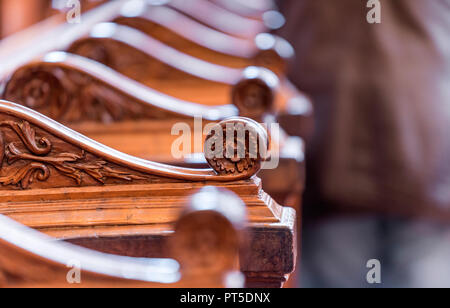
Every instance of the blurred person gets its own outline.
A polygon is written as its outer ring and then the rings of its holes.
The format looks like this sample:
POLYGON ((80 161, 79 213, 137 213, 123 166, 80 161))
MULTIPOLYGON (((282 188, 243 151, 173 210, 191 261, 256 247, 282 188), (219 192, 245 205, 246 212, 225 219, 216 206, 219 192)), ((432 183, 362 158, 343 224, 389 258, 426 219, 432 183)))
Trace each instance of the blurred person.
POLYGON ((377 259, 381 262, 382 287, 450 287, 450 0, 381 0, 381 24, 370 24, 366 18, 369 11, 366 0, 280 0, 279 5, 288 20, 280 34, 292 42, 298 55, 291 68, 290 77, 298 87, 311 95, 315 106, 316 129, 313 141, 308 145, 307 186, 304 217, 305 221, 302 254, 303 261, 301 274, 304 287, 370 287, 366 279, 368 260, 377 259))

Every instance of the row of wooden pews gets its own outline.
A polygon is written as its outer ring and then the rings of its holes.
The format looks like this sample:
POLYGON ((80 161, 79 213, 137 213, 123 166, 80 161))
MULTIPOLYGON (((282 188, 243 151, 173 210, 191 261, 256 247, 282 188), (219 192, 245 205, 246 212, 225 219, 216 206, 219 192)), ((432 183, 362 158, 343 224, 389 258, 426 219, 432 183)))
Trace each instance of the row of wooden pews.
MULTIPOLYGON (((75 255, 87 264, 88 286, 114 285, 153 286, 158 280, 136 271, 127 282, 113 268, 95 267, 100 263, 142 268, 138 261, 122 257, 176 259, 181 265, 181 271, 161 265, 162 276, 179 275, 166 286, 224 286, 228 273, 237 270, 243 273, 247 287, 282 287, 296 267, 299 216, 304 179, 303 147, 311 132, 311 102, 285 78, 287 61, 294 53, 289 43, 268 32, 266 13, 271 11, 270 1, 217 1, 197 0, 187 7, 185 1, 172 0, 166 3, 135 0, 119 0, 105 3, 85 13, 81 24, 67 24, 60 14, 0 43, 0 76, 2 80, 0 110, 0 211, 1 251, 0 270, 5 285, 49 285, 66 286, 62 280, 66 259, 52 255, 53 250, 65 256, 75 255), (17 283, 14 271, 35 259, 52 264, 49 281, 41 282, 21 274, 17 283), (248 212, 246 241, 237 240, 233 234, 239 234, 233 216, 243 212, 248 212), (190 205, 187 219, 179 214, 185 204, 190 205), (27 245, 27 241, 42 242, 43 250, 27 245), (185 143, 177 133, 193 132, 185 143), (245 211, 236 209, 239 198, 245 205, 245 211), (64 241, 49 243, 46 235, 64 241), (174 148, 179 149, 183 145, 180 156, 174 156, 174 148)), ((176 264, 169 259, 163 264, 176 264)))
POLYGON ((243 287, 244 279, 239 271, 239 256, 247 254, 245 226, 247 217, 244 203, 235 194, 212 187, 205 187, 190 198, 177 221, 170 242, 171 256, 177 259, 145 259, 121 257, 97 252, 61 242, 56 242, 51 238, 17 223, 10 219, 0 215, 0 287, 14 288, 19 287, 54 287, 58 288, 69 286, 86 288, 97 287, 120 287, 197 288, 226 287, 230 288, 243 287))

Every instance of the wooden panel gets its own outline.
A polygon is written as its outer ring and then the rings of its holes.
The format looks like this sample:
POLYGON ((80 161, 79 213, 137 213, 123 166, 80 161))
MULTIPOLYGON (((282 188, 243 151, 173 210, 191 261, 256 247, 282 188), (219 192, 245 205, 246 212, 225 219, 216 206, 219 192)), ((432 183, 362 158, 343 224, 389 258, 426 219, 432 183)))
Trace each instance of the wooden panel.
POLYGON ((247 255, 248 243, 244 227, 246 223, 246 213, 244 204, 237 196, 225 190, 219 190, 212 187, 206 187, 191 196, 184 206, 174 227, 174 232, 167 245, 171 259, 135 259, 103 254, 56 241, 0 215, 0 287, 148 287, 242 287, 242 284, 227 285, 225 277, 230 273, 239 271, 239 255, 247 255), (70 268, 66 267, 75 261, 79 264, 80 275, 78 284, 71 285, 67 278, 70 268))

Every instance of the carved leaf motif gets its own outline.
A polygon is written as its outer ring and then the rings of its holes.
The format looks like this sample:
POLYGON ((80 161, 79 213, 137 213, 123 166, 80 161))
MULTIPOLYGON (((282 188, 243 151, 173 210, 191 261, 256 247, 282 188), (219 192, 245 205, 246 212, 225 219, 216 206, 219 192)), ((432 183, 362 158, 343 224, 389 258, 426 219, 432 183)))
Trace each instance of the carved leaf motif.
POLYGON ((69 153, 60 153, 48 156, 52 148, 51 142, 46 138, 36 138, 36 134, 28 122, 18 123, 10 121, 8 122, 1 122, 0 126, 7 126, 15 132, 25 146, 31 153, 24 152, 12 142, 5 147, 0 133, 0 144, 3 154, 6 158, 9 165, 19 162, 26 162, 27 164, 0 178, 0 183, 4 185, 19 185, 24 189, 28 188, 34 180, 45 181, 51 176, 50 167, 52 167, 61 174, 74 180, 80 186, 83 182, 83 175, 87 175, 103 185, 108 178, 112 178, 126 181, 139 180, 144 180, 147 178, 116 170, 110 167, 106 161, 100 160, 89 161, 84 150, 81 154, 69 153), (35 141, 39 139, 39 147, 35 141))
POLYGON ((115 86, 108 85, 85 72, 81 72, 74 69, 41 65, 30 67, 25 67, 16 71, 5 86, 3 98, 29 107, 61 123, 74 123, 82 121, 100 121, 106 123, 120 121, 128 119, 157 118, 162 118, 172 114, 136 100, 123 93, 115 86))
POLYGON ((46 155, 50 153, 52 146, 50 142, 47 138, 43 137, 44 138, 39 139, 39 146, 36 142, 35 130, 31 128, 30 124, 25 121, 21 123, 14 122, 10 121, 3 121, 5 122, 0 122, 0 126, 6 126, 11 128, 19 137, 23 143, 29 151, 36 155, 46 155))
POLYGON ((24 166, 14 173, 11 174, 4 177, 0 177, 0 183, 4 185, 16 185, 20 184, 20 186, 24 189, 28 188, 31 183, 32 183, 34 179, 38 179, 39 181, 43 181, 47 180, 50 176, 50 171, 46 165, 39 163, 33 162, 24 166))

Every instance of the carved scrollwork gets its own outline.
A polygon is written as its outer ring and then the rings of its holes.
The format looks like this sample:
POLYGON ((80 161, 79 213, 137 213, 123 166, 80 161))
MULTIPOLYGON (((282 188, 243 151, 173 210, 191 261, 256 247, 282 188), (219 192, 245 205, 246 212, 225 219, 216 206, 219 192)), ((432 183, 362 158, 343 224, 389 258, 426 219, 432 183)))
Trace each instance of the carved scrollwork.
POLYGON ((268 158, 268 144, 269 144, 267 132, 261 125, 251 119, 243 118, 232 118, 221 122, 212 128, 205 141, 205 156, 210 166, 220 175, 232 175, 247 174, 251 176, 255 174, 260 170, 262 161, 268 158))
POLYGON ((0 182, 3 186, 14 185, 19 185, 22 189, 26 189, 36 180, 43 182, 48 180, 51 177, 53 170, 66 177, 73 179, 78 185, 82 185, 84 176, 88 176, 99 183, 104 184, 107 179, 116 179, 125 181, 144 180, 144 177, 139 176, 117 170, 112 167, 105 161, 99 159, 93 160, 89 160, 84 150, 79 154, 66 152, 60 153, 52 153, 53 147, 51 141, 45 137, 37 137, 36 132, 28 122, 0 121, 0 127, 6 127, 13 131, 20 141, 15 141, 5 144, 4 134, 0 134, 0 171, 2 171, 5 159, 7 164, 11 166, 17 163, 14 168, 9 168, 0 178, 0 182))
POLYGON ((9 79, 5 87, 3 98, 21 104, 62 123, 73 123, 83 121, 99 121, 107 123, 130 119, 159 118, 169 115, 164 111, 141 103, 90 75, 63 65, 54 65, 43 63, 23 67, 15 72, 9 79))
POLYGON ((20 123, 11 121, 4 121, 0 123, 0 127, 4 127, 6 126, 12 129, 31 152, 36 155, 46 155, 50 153, 52 146, 50 142, 46 137, 41 137, 37 143, 36 137, 35 130, 31 128, 30 124, 28 122, 24 122, 20 123), (37 145, 40 144, 41 146, 37 145))

